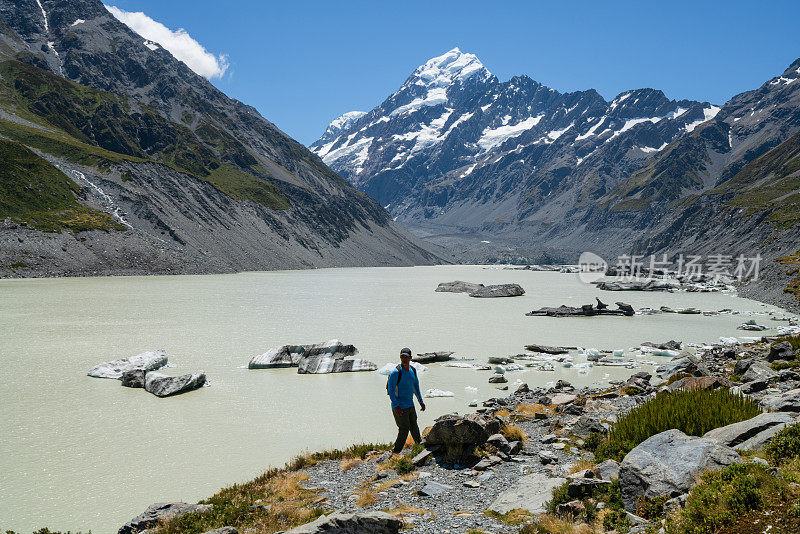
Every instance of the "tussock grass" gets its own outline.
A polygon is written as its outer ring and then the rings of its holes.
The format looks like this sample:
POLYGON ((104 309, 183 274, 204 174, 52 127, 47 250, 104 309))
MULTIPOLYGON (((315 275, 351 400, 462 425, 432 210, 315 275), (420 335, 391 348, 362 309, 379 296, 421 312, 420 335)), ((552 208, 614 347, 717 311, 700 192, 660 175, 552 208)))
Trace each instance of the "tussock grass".
POLYGON ((354 458, 350 459, 345 459, 340 462, 340 468, 343 472, 351 469, 360 465, 365 461, 360 458, 354 458))
POLYGON ((382 510, 385 512, 395 516, 402 519, 404 516, 413 515, 418 515, 433 514, 433 512, 429 510, 411 506, 404 503, 402 503, 391 509, 382 510))
POLYGON ((368 487, 367 487, 359 492, 359 496, 356 502, 357 506, 364 507, 371 506, 376 503, 377 497, 375 491, 368 487))
POLYGON ((329 460, 341 460, 358 458, 362 459, 366 459, 368 454, 374 451, 383 452, 391 449, 394 444, 384 443, 366 443, 352 445, 344 449, 335 449, 318 452, 307 452, 296 456, 287 464, 286 469, 290 471, 296 471, 304 468, 313 466, 320 461, 329 460))
POLYGON ((592 461, 587 459, 580 459, 570 466, 571 467, 567 470, 567 474, 571 474, 587 469, 592 469, 596 464, 592 461))
POLYGON ((487 510, 483 513, 487 516, 507 525, 518 526, 522 525, 529 521, 533 516, 529 511, 522 509, 514 509, 504 514, 501 514, 492 510, 487 510))
POLYGON ((652 436, 670 429, 678 429, 689 435, 700 436, 712 429, 749 419, 761 413, 759 405, 754 401, 741 395, 736 395, 725 389, 709 390, 694 389, 672 392, 660 392, 653 398, 622 416, 612 428, 607 438, 600 444, 595 452, 595 458, 599 461, 611 458, 621 461, 626 454, 637 445, 652 436))
POLYGON ((569 519, 561 518, 552 514, 544 514, 536 519, 534 522, 523 526, 519 533, 522 534, 600 534, 605 530, 579 522, 575 522, 569 519))
POLYGON ((522 428, 515 424, 505 423, 507 424, 502 425, 500 432, 509 442, 515 441, 519 441, 522 443, 526 442, 529 438, 522 428))

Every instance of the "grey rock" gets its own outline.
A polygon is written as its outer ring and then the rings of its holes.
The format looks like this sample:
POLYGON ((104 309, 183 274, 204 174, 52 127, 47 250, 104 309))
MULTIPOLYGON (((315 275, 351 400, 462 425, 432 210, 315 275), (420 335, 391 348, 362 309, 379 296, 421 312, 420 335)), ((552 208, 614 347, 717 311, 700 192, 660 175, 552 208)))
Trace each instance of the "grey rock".
POLYGON ((147 371, 143 369, 133 369, 135 370, 125 371, 121 378, 121 385, 125 387, 134 388, 144 388, 145 382, 145 378, 147 371))
POLYGON ((764 390, 768 388, 770 381, 766 379, 761 380, 756 380, 748 382, 744 384, 740 387, 741 392, 747 395, 750 395, 764 390))
POLYGON ((284 533, 287 534, 397 534, 403 526, 403 521, 385 512, 375 511, 349 514, 336 513, 321 517, 310 523, 296 527, 284 533))
POLYGON ((426 464, 433 456, 434 452, 438 451, 438 446, 434 447, 428 448, 422 451, 413 458, 412 461, 413 464, 418 467, 426 464))
POLYGON ((760 399, 760 402, 765 409, 770 411, 791 412, 800 412, 800 389, 793 389, 784 393, 772 395, 766 395, 760 399))
POLYGON ((469 293, 469 297, 483 298, 506 297, 512 297, 524 295, 525 292, 523 288, 517 284, 502 284, 498 285, 490 285, 479 288, 469 293))
POLYGON ((770 380, 779 376, 777 372, 773 370, 766 364, 760 361, 757 361, 750 365, 748 369, 742 377, 741 381, 745 383, 760 380, 770 380))
POLYGON ((792 414, 781 412, 777 413, 764 413, 745 421, 714 429, 704 434, 703 438, 709 439, 726 446, 742 450, 750 450, 754 447, 762 447, 776 432, 795 421, 792 414), (761 436, 766 431, 769 436, 761 436))
POLYGON ((581 437, 588 437, 590 434, 595 433, 606 434, 606 429, 600 422, 585 415, 582 415, 572 427, 572 433, 581 437))
POLYGON ((541 463, 546 465, 558 462, 558 457, 555 453, 545 450, 541 450, 543 451, 539 451, 538 456, 541 463))
POLYGON ((663 508, 667 514, 676 513, 683 509, 688 498, 688 494, 683 494, 666 501, 663 508))
POLYGON ((502 375, 492 375, 488 380, 489 383, 506 383, 509 381, 502 375))
POLYGON ((743 359, 735 361, 733 373, 740 376, 744 375, 755 360, 747 358, 743 359))
POLYGON ((337 340, 331 340, 323 343, 304 345, 285 345, 281 347, 273 348, 262 354, 253 357, 248 365, 248 369, 266 369, 288 367, 298 367, 298 374, 321 374, 360 371, 372 371, 377 369, 377 365, 367 360, 359 359, 346 360, 345 358, 358 354, 358 349, 352 345, 346 345, 337 340))
POLYGON ((540 473, 535 473, 520 477, 512 486, 500 494, 488 509, 504 515, 514 509, 521 509, 526 510, 533 514, 540 514, 546 511, 545 504, 552 499, 552 490, 564 484, 567 479, 563 478, 552 478, 540 473))
POLYGON ((620 465, 619 481, 625 507, 629 511, 635 509, 636 500, 641 496, 652 498, 666 495, 672 497, 688 492, 694 484, 698 475, 707 469, 719 469, 739 461, 739 455, 732 449, 709 439, 688 436, 679 430, 672 429, 650 437, 628 453, 620 465))
POLYGON ((187 392, 202 387, 206 382, 206 377, 203 371, 174 377, 155 372, 148 372, 145 379, 144 389, 149 392, 159 397, 165 397, 187 392))
POLYGON ((794 350, 788 341, 783 341, 774 343, 771 346, 767 358, 768 361, 781 360, 790 360, 794 358, 794 350))
POLYGON ((663 364, 656 368, 655 372, 663 379, 667 380, 672 376, 679 373, 686 373, 693 374, 697 369, 696 364, 688 357, 684 357, 680 358, 677 358, 663 364))
POLYGON ((138 369, 148 371, 157 370, 167 365, 168 361, 168 354, 163 350, 145 352, 128 358, 101 363, 89 370, 88 376, 103 378, 121 379, 124 372, 138 369))
POLYGON ((470 414, 463 416, 456 414, 447 414, 436 419, 429 432, 423 439, 423 443, 426 447, 435 446, 440 446, 447 460, 455 461, 459 459, 465 447, 483 445, 491 434, 499 430, 499 423, 490 421, 477 414, 470 414))
POLYGON ((171 503, 156 503, 152 504, 141 514, 132 519, 124 525, 118 530, 118 534, 135 534, 157 526, 160 520, 165 519, 177 518, 192 512, 203 512, 212 508, 212 505, 201 505, 177 502, 171 503))
POLYGON ((498 433, 492 435, 487 439, 486 444, 494 446, 497 449, 501 451, 506 452, 510 449, 509 444, 507 440, 503 435, 498 433))
POLYGON ((202 534, 238 534, 238 530, 234 527, 228 526, 223 527, 207 531, 202 534))
POLYGON ((609 460, 604 461, 594 467, 593 470, 597 477, 606 480, 610 481, 619 477, 619 472, 620 468, 619 463, 614 460, 609 459, 609 460))
POLYGON ((453 486, 448 485, 439 483, 434 481, 427 481, 422 488, 417 491, 418 495, 423 496, 434 497, 446 494, 453 490, 453 486))

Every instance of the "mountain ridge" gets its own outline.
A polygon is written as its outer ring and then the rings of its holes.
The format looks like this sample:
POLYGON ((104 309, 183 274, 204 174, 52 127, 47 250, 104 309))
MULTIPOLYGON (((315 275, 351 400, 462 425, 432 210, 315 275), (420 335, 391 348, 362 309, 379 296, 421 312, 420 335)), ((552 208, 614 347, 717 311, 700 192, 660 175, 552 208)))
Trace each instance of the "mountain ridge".
MULTIPOLYGON (((155 271, 228 272, 232 270, 350 265, 431 263, 442 260, 395 224, 379 205, 349 185, 306 148, 284 134, 250 106, 230 98, 163 49, 148 42, 110 14, 98 0, 24 0, 20 2, 0 1, 0 58, 6 75, 0 109, 0 134, 29 146, 73 178, 76 172, 90 179, 104 194, 80 182, 82 201, 106 210, 108 196, 128 215, 131 227, 127 234, 112 233, 103 240, 135 241, 139 256, 159 256, 165 248, 174 265, 159 264, 155 271), (160 182, 170 193, 144 196, 141 191, 160 182), (204 182, 217 192, 200 184, 174 189, 175 181, 204 182), (98 161, 95 148, 112 151, 98 161), (246 206, 253 201, 266 209, 246 206), (163 205, 151 204, 158 197, 163 205)), ((0 264, 10 263, 24 252, 12 240, 0 244, 0 264)), ((61 251, 52 250, 39 266, 16 274, 31 275, 54 268, 61 251)), ((102 267, 72 258, 63 273, 95 272, 102 267)), ((124 258, 113 258, 114 268, 125 264, 124 258)), ((149 270, 147 265, 136 264, 124 268, 149 270)), ((53 236, 37 237, 44 244, 53 236)))

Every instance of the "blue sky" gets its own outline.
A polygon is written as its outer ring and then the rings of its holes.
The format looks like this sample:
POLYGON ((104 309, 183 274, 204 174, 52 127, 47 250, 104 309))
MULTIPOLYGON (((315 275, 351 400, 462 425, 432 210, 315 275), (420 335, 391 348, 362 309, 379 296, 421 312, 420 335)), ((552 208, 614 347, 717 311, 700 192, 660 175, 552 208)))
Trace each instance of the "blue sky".
POLYGON ((211 81, 227 94, 253 106, 284 131, 306 145, 315 141, 334 117, 351 110, 369 110, 395 91, 418 65, 455 47, 476 54, 489 70, 503 81, 522 73, 561 92, 595 88, 608 100, 624 90, 642 87, 661 88, 669 98, 685 98, 721 104, 735 94, 757 87, 800 57, 800 2, 785 0, 762 2, 723 2, 543 1, 447 2, 434 0, 393 2, 369 1, 324 2, 229 0, 105 0, 109 4, 130 12, 141 12, 172 29, 183 28, 213 55, 225 54, 229 67, 224 75, 211 81))

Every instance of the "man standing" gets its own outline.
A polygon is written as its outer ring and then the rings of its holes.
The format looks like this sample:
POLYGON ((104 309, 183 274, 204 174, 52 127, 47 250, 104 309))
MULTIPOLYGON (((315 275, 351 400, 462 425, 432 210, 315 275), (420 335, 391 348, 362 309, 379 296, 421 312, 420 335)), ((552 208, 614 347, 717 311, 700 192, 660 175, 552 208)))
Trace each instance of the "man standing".
POLYGON ((399 454, 403 448, 409 432, 416 443, 420 443, 421 439, 420 432, 417 422, 417 416, 414 406, 413 398, 415 394, 423 411, 425 411, 425 404, 422 399, 416 371, 410 364, 412 358, 411 349, 403 348, 400 354, 401 363, 392 372, 389 377, 387 387, 391 402, 392 409, 395 421, 398 428, 398 433, 393 452, 399 454))

